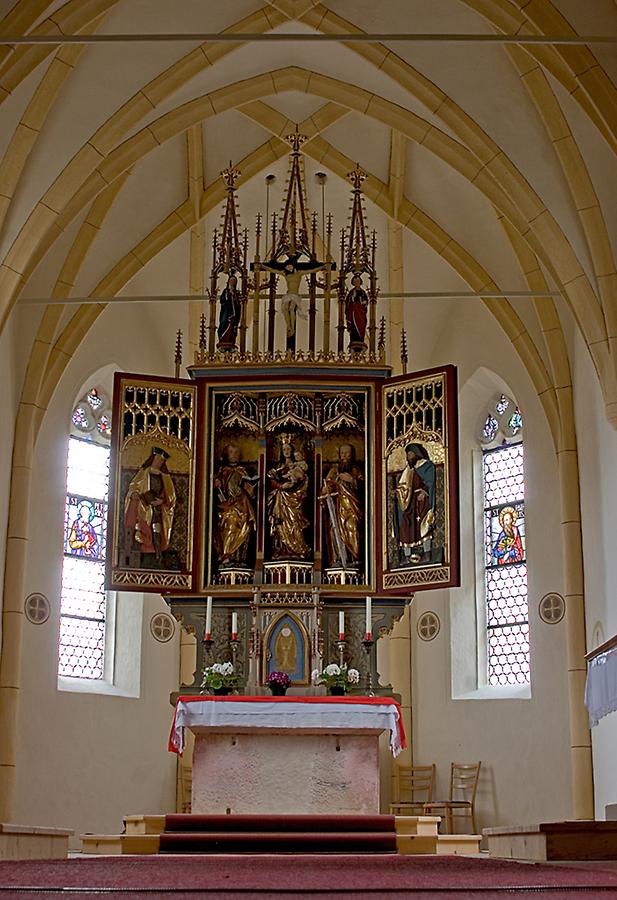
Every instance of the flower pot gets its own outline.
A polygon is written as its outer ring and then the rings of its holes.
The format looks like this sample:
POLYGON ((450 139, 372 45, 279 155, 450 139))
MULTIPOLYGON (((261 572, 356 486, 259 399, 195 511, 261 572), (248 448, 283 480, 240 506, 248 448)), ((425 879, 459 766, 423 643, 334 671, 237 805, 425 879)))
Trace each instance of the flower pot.
POLYGON ((346 693, 346 687, 334 685, 329 687, 328 691, 329 695, 336 696, 344 696, 346 693))
POLYGON ((272 696, 286 696, 287 687, 277 684, 271 684, 269 686, 272 696))
POLYGON ((213 688, 212 691, 213 695, 225 696, 230 694, 231 690, 228 686, 223 686, 219 688, 213 688))

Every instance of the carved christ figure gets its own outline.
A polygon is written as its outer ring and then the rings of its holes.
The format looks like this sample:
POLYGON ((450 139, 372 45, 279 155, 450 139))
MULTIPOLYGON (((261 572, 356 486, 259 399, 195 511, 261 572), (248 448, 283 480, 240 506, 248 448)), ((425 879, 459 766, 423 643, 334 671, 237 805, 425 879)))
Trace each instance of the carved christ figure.
POLYGON ((300 262, 300 253, 296 252, 288 255, 286 259, 280 260, 273 258, 261 266, 266 271, 273 272, 278 275, 283 275, 286 282, 286 291, 282 298, 281 309, 286 323, 286 349, 294 352, 296 347, 297 316, 307 319, 307 313, 302 311, 302 299, 300 295, 300 285, 303 275, 321 270, 324 264, 316 260, 310 260, 306 262, 300 262))

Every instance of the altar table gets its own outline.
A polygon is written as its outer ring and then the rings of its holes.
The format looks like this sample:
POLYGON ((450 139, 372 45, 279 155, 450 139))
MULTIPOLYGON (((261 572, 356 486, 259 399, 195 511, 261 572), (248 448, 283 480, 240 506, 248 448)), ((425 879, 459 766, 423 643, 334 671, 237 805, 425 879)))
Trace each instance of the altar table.
POLYGON ((184 730, 188 727, 195 735, 193 764, 192 813, 235 814, 374 814, 379 812, 379 734, 389 730, 391 752, 396 756, 406 745, 399 703, 389 698, 349 697, 196 697, 180 696, 177 702, 170 734, 169 750, 182 754, 185 746, 184 730))

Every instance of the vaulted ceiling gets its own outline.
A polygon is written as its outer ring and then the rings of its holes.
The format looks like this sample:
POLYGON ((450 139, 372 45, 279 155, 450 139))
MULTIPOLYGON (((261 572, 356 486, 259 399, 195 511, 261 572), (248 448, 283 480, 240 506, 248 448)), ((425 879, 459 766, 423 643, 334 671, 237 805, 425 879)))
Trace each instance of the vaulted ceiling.
MULTIPOLYGON (((364 0, 230 0, 226 3, 158 0, 11 0, 0 3, 1 35, 207 34, 222 32, 281 35, 270 41, 153 41, 0 45, 0 323, 28 309, 34 349, 24 386, 44 407, 73 351, 96 324, 104 304, 73 304, 70 298, 202 294, 207 286, 211 240, 225 193, 220 171, 231 159, 242 171, 238 192, 242 224, 252 227, 256 212, 265 213, 265 175, 275 175, 270 203, 276 209, 285 183, 289 147, 284 138, 298 124, 309 139, 304 146, 308 205, 321 213, 321 191, 314 174, 326 172, 325 202, 338 228, 346 223, 350 201, 346 173, 358 162, 370 176, 365 183, 368 220, 378 230, 380 283, 383 292, 561 292, 561 297, 474 299, 496 318, 526 366, 544 406, 557 449, 569 442, 559 423, 570 400, 570 368, 562 324, 572 318, 590 350, 611 423, 617 424, 617 279, 614 257, 617 234, 617 55, 614 43, 576 44, 451 41, 288 41, 285 32, 313 35, 396 33, 562 36, 617 35, 617 8, 612 0, 364 0), (68 301, 26 306, 28 298, 68 301)), ((434 337, 445 326, 453 300, 381 301, 392 324, 429 322, 434 337)), ((417 352, 427 355, 432 341, 418 341, 417 352)))

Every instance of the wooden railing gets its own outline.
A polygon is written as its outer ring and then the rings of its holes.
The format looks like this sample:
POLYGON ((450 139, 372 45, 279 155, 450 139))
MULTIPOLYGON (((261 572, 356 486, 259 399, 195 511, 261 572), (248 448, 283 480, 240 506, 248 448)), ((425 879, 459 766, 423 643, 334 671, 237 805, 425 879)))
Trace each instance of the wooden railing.
POLYGON ((609 651, 617 648, 617 634, 612 637, 586 654, 585 658, 587 662, 590 662, 597 657, 609 651))

